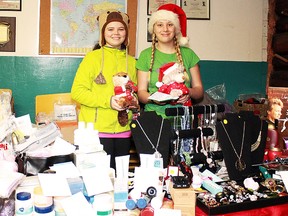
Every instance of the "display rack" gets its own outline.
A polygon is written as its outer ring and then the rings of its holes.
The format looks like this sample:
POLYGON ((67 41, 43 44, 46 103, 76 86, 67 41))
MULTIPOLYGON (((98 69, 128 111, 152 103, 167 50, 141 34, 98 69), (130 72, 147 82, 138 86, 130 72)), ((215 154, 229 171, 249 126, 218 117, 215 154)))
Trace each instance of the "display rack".
MULTIPOLYGON (((198 115, 200 114, 209 113, 215 113, 216 110, 216 113, 221 113, 225 111, 225 106, 222 104, 213 104, 211 105, 196 105, 189 107, 189 113, 194 116, 193 127, 193 128, 197 128, 199 126, 197 121, 194 120, 196 120, 198 115)), ((184 107, 175 107, 171 108, 166 108, 165 112, 166 116, 180 116, 184 115, 185 112, 184 107)))
MULTIPOLYGON (((225 112, 225 106, 222 104, 214 104, 210 105, 195 105, 188 108, 189 115, 192 115, 191 122, 191 129, 187 129, 175 130, 172 137, 172 141, 178 142, 182 139, 192 139, 193 150, 190 154, 191 158, 191 163, 196 164, 205 163, 208 154, 209 158, 217 159, 212 157, 216 155, 218 159, 223 159, 222 151, 211 151, 206 149, 206 155, 198 148, 203 148, 203 142, 205 141, 200 138, 206 137, 205 139, 211 136, 215 135, 215 128, 213 129, 209 124, 204 126, 199 125, 199 116, 212 115, 210 114, 215 113, 217 121, 217 114, 225 112)), ((171 108, 167 108, 165 111, 166 116, 170 116, 179 117, 183 116, 187 112, 187 108, 183 107, 175 107, 171 108)), ((179 146, 179 142, 174 149, 175 150, 174 155, 179 154, 180 150, 183 146, 179 146)), ((177 165, 177 158, 175 158, 175 162, 177 165)), ((185 153, 187 158, 186 151, 185 153)))

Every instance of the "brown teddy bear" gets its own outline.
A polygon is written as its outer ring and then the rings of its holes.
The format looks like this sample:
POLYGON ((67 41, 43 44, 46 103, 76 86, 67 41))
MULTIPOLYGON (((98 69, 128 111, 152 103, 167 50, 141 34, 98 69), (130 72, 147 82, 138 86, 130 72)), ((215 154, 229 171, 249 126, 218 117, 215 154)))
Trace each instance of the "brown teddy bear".
POLYGON ((138 102, 133 95, 133 94, 137 92, 138 89, 136 85, 131 81, 129 76, 127 73, 123 72, 119 72, 114 75, 113 74, 114 93, 119 96, 118 104, 122 107, 126 109, 118 112, 118 119, 120 126, 124 126, 128 124, 128 114, 129 110, 131 110, 134 116, 138 114, 140 110, 140 106, 139 106, 138 102))
MULTIPOLYGON (((174 97, 181 97, 181 96, 189 94, 189 90, 185 83, 184 83, 186 79, 188 79, 187 75, 184 71, 184 67, 180 64, 174 62, 170 62, 162 66, 159 70, 159 74, 158 81, 156 84, 157 88, 158 86, 158 91, 164 93, 169 94, 174 97)), ((192 102, 191 99, 182 104, 185 106, 192 106, 192 102)), ((176 101, 171 101, 171 104, 176 104, 176 101)))

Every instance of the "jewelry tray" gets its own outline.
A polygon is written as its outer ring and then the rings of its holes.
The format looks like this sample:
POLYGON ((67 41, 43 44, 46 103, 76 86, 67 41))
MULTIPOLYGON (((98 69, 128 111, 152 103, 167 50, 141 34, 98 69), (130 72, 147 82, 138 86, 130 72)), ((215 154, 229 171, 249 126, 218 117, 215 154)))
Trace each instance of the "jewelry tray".
POLYGON ((261 198, 255 201, 251 201, 247 200, 241 203, 234 203, 234 202, 229 204, 212 207, 207 206, 198 196, 196 200, 196 205, 203 211, 207 214, 210 215, 216 215, 241 211, 254 209, 278 205, 286 203, 288 203, 288 194, 287 192, 285 196, 281 196, 265 198, 261 198))

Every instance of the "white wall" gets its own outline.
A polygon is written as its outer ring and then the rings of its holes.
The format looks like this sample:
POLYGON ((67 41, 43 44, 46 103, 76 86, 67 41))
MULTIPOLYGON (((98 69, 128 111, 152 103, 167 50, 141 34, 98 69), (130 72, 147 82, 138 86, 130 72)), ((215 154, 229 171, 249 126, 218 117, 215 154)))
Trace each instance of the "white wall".
MULTIPOLYGON (((211 20, 188 20, 188 35, 190 39, 190 47, 199 55, 201 59, 206 60, 249 61, 266 61, 267 56, 266 52, 267 14, 267 10, 268 0, 210 0, 211 4, 211 20)), ((16 52, 0 52, 0 56, 38 56, 39 30, 39 5, 40 0, 22 0, 22 11, 0 11, 0 16, 16 17, 16 52)), ((150 46, 146 39, 147 13, 147 0, 138 0, 139 11, 137 44, 136 57, 145 48, 150 46)))
MULTIPOLYGON (((210 0, 211 4, 210 11, 211 20, 188 20, 187 27, 187 33, 190 39, 190 46, 199 56, 202 60, 225 60, 248 61, 266 61, 267 57, 266 46, 267 48, 267 20, 268 0, 210 0)), ((139 12, 138 39, 136 39, 142 43, 138 43, 137 54, 139 56, 140 51, 151 45, 151 43, 147 43, 145 26, 147 26, 147 6, 146 1, 139 1, 139 12)))

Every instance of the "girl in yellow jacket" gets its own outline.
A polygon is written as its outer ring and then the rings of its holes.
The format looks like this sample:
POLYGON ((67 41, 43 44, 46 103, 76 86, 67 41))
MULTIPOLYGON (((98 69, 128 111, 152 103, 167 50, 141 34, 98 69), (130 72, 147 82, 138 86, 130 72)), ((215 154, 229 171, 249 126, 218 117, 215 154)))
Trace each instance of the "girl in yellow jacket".
POLYGON ((79 116, 79 120, 88 123, 94 122, 94 129, 99 131, 99 136, 101 144, 103 144, 104 149, 111 157, 111 161, 110 166, 115 169, 115 157, 129 154, 131 139, 130 122, 132 118, 132 112, 127 110, 129 119, 128 124, 121 126, 118 121, 118 112, 125 109, 118 104, 119 97, 114 94, 114 86, 112 80, 113 76, 119 72, 127 72, 132 82, 137 83, 135 61, 135 59, 127 53, 127 48, 129 40, 128 35, 128 30, 129 18, 127 14, 117 11, 108 11, 98 16, 100 38, 99 36, 99 43, 95 46, 94 50, 90 52, 85 56, 80 64, 74 79, 71 91, 71 95, 74 100, 81 104, 79 116))

